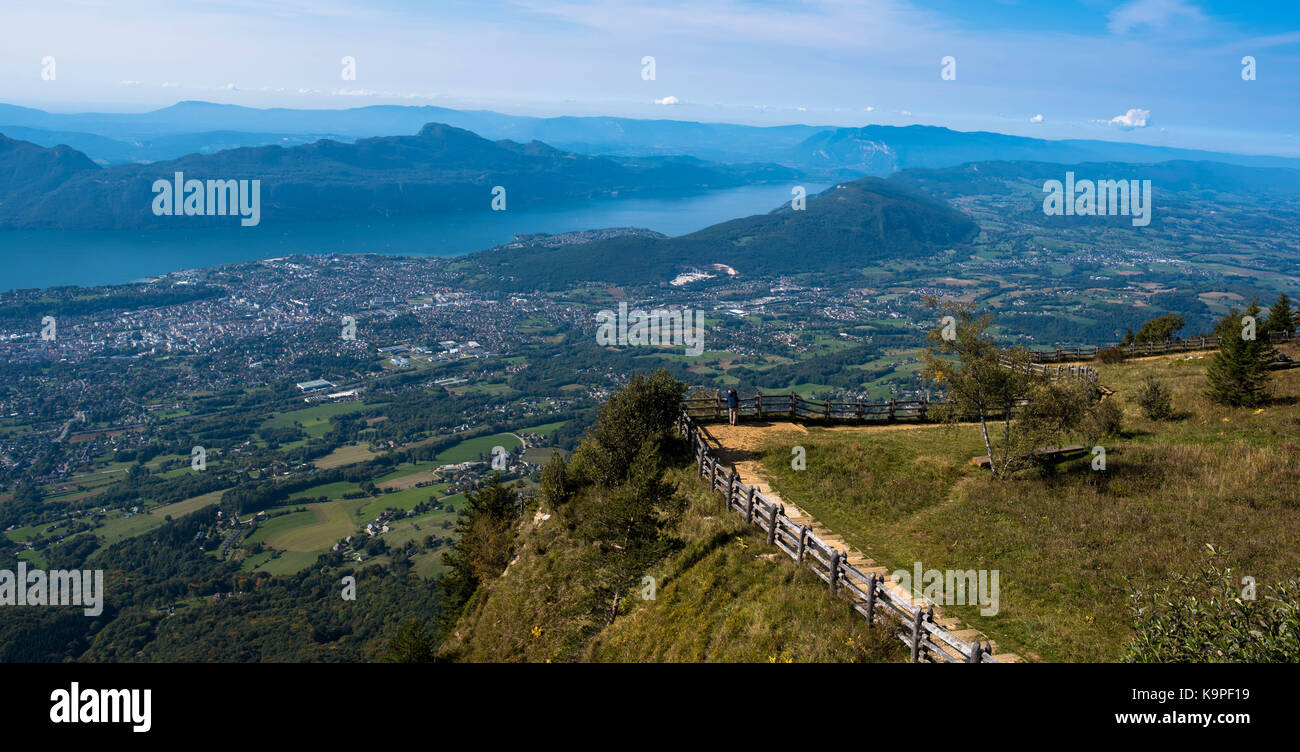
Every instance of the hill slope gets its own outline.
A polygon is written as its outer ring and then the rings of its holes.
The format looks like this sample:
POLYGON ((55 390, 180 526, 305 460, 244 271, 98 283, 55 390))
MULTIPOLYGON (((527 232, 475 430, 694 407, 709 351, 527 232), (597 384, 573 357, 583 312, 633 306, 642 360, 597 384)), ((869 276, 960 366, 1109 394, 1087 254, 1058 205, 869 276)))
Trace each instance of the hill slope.
POLYGON ((646 573, 658 581, 654 600, 633 597, 628 611, 609 625, 594 624, 578 607, 582 597, 580 554, 588 544, 548 508, 530 510, 522 523, 517 557, 502 577, 481 587, 452 631, 444 650, 445 656, 460 661, 493 662, 609 661, 624 662, 875 662, 904 660, 906 655, 887 629, 867 630, 865 620, 851 611, 847 601, 830 598, 823 583, 763 540, 762 533, 735 515, 721 513, 721 496, 711 495, 690 467, 673 470, 668 476, 688 502, 686 513, 674 529, 686 547, 646 573))
POLYGON ((713 270, 711 264, 725 264, 744 274, 838 273, 888 259, 923 256, 970 241, 978 230, 969 218, 944 204, 884 180, 867 178, 837 186, 807 200, 806 209, 797 212, 787 205, 766 214, 737 219, 676 238, 629 236, 558 248, 493 249, 468 257, 493 276, 518 287, 555 288, 586 281, 601 281, 628 285, 670 281, 680 272, 695 269, 713 270))

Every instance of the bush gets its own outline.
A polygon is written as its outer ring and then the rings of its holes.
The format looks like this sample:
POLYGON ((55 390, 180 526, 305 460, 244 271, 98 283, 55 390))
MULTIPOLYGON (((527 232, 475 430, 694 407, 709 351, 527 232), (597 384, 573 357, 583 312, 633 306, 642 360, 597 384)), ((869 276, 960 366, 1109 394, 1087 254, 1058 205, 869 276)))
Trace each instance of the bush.
POLYGON ((1086 426, 1090 440, 1095 440, 1105 437, 1118 436, 1123 430, 1123 410, 1114 399, 1103 399, 1095 404, 1089 412, 1087 418, 1086 426))
POLYGON ((1139 388, 1135 400, 1137 405, 1147 419, 1159 421, 1168 420, 1173 416, 1171 392, 1164 384, 1149 374, 1139 388))
POLYGON ((1109 347, 1098 351, 1096 358, 1101 364, 1114 364, 1122 362, 1126 356, 1125 350, 1119 347, 1109 347))
MULTIPOLYGON (((1300 632, 1300 579, 1292 578, 1257 594, 1252 579, 1248 586, 1228 568, 1217 568, 1212 562, 1196 574, 1176 576, 1160 587, 1132 593, 1129 606, 1135 639, 1126 645, 1123 659, 1127 662, 1174 662, 1183 663, 1238 662, 1262 663, 1300 662, 1300 642, 1295 638, 1300 632)), ((1221 556, 1211 548, 1211 553, 1217 558, 1221 556)))

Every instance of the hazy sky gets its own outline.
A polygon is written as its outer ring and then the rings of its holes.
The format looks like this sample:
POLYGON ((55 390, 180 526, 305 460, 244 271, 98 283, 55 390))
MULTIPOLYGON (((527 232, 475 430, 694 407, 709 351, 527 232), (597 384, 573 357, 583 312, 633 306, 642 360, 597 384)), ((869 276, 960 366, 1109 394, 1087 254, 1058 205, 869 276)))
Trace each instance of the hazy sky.
POLYGON ((189 98, 262 107, 338 108, 383 103, 432 104, 538 115, 593 114, 766 124, 931 124, 1055 138, 1101 138, 1242 152, 1300 155, 1300 2, 1281 0, 713 0, 630 2, 622 0, 370 0, 362 3, 337 0, 217 0, 203 5, 155 0, 39 0, 0 7, 0 101, 58 111, 151 109, 189 98), (1256 58, 1256 81, 1242 80, 1243 56, 1256 58), (342 57, 356 59, 356 80, 342 79, 342 57), (955 57, 955 80, 941 79, 941 59, 955 57), (643 80, 641 60, 655 57, 655 80, 643 80), (55 80, 42 80, 42 59, 55 59, 55 80))

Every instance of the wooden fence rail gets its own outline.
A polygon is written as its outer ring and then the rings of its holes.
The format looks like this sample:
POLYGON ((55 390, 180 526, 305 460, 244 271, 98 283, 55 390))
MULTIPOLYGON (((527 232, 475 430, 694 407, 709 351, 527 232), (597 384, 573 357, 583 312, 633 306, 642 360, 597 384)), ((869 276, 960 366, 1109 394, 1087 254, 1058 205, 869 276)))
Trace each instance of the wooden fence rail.
POLYGON ((935 620, 933 608, 910 602, 888 587, 881 571, 862 572, 846 561, 846 553, 833 548, 804 525, 797 525, 785 516, 783 506, 768 499, 754 487, 741 483, 734 468, 725 468, 710 449, 695 419, 684 409, 677 420, 677 429, 690 443, 700 477, 707 478, 712 489, 723 494, 727 510, 736 512, 765 533, 768 541, 826 583, 831 594, 847 597, 855 610, 866 619, 871 627, 892 629, 908 648, 911 662, 954 663, 998 663, 989 645, 964 640, 935 620))

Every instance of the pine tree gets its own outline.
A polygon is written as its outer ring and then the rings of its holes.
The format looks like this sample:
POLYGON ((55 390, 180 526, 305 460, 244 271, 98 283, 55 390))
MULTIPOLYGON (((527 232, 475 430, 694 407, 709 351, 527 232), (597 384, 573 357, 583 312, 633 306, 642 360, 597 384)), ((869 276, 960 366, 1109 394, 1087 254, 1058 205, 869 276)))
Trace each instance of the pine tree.
POLYGON ((444 603, 443 628, 454 622, 481 582, 500 575, 513 556, 514 526, 520 512, 519 497, 514 489, 501 483, 499 474, 494 473, 484 487, 466 493, 466 503, 456 521, 454 541, 443 553, 442 558, 449 571, 438 581, 438 588, 444 603))
POLYGON ((1256 332, 1251 332, 1244 322, 1246 316, 1258 318, 1261 308, 1253 301, 1243 315, 1233 309, 1216 327, 1216 332, 1220 337, 1220 348, 1208 367, 1206 396, 1213 402, 1233 406, 1257 406, 1266 399, 1270 365, 1276 354, 1256 332))
POLYGON ((1296 318, 1287 295, 1283 292, 1274 304, 1269 308, 1268 317, 1264 328, 1270 332, 1285 332, 1288 336, 1296 330, 1296 318))
POLYGON ((595 617, 607 624, 614 623, 622 603, 635 588, 650 567, 670 552, 678 543, 665 532, 666 523, 682 510, 674 498, 675 486, 663 480, 665 464, 662 448, 655 436, 646 439, 630 464, 626 481, 617 489, 602 489, 599 498, 587 509, 581 524, 582 536, 595 544, 584 553, 582 563, 591 611, 595 617))
POLYGON ((388 645, 386 654, 382 661, 388 663, 434 663, 437 645, 435 638, 418 619, 409 618, 402 623, 397 632, 388 645))

